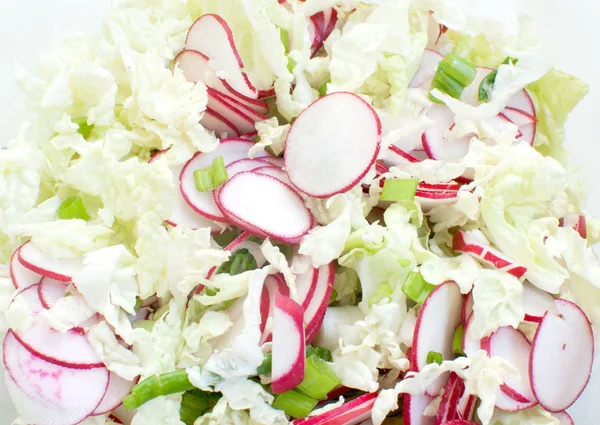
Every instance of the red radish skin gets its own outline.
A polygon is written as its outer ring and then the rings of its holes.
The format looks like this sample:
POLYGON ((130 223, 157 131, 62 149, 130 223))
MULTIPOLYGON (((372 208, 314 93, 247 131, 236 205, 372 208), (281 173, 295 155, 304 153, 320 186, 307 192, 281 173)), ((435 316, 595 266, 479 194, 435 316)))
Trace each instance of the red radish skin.
POLYGON ((445 192, 459 191, 462 186, 461 184, 447 183, 430 184, 423 182, 418 182, 418 190, 424 191, 445 192))
POLYGON ((361 396, 340 406, 316 416, 296 420, 291 423, 294 425, 354 425, 359 424, 369 418, 378 394, 376 393, 369 393, 361 396))
POLYGON ((110 372, 109 377, 109 382, 107 390, 101 402, 91 415, 102 415, 110 412, 122 404, 124 398, 130 394, 132 388, 138 380, 128 381, 122 378, 113 372, 110 372))
MULTIPOLYGON (((266 120, 268 117, 262 113, 259 112, 254 109, 238 99, 234 97, 211 88, 208 88, 207 90, 209 97, 217 98, 234 108, 241 113, 253 120, 254 122, 266 120)), ((251 134, 257 131, 253 129, 244 134, 251 134)))
POLYGON ((308 308, 314 296, 318 284, 319 272, 319 268, 309 267, 306 273, 296 276, 296 287, 298 295, 298 299, 304 309, 308 308))
POLYGON ((6 378, 6 384, 13 402, 19 414, 29 423, 35 423, 41 425, 72 425, 80 422, 92 414, 101 402, 107 390, 109 382, 109 374, 107 368, 76 369, 59 366, 48 362, 38 357, 29 351, 15 338, 13 333, 9 331, 4 339, 3 348, 4 363, 7 371, 6 378))
POLYGON ((65 283, 48 278, 42 278, 38 286, 38 294, 40 302, 44 309, 49 309, 53 307, 56 303, 68 293, 68 287, 65 283))
POLYGON ((324 15, 324 22, 323 43, 328 38, 335 28, 338 19, 337 10, 333 8, 330 8, 323 11, 324 15))
POLYGON ((21 247, 19 247, 13 253, 11 257, 10 266, 10 273, 13 285, 16 289, 23 289, 27 287, 35 284, 39 282, 42 276, 26 267, 21 263, 19 259, 19 255, 21 247))
POLYGON ((520 378, 516 379, 509 379, 502 385, 500 390, 510 397, 521 403, 528 403, 535 402, 535 397, 533 393, 529 379, 529 360, 531 352, 531 345, 525 336, 519 331, 511 327, 500 327, 489 339, 489 346, 487 350, 490 356, 502 358, 506 360, 519 371, 520 378))
POLYGON ((57 260, 44 253, 30 241, 20 247, 18 256, 19 260, 23 266, 32 271, 43 276, 48 277, 63 282, 70 282, 73 275, 77 274, 82 269, 82 263, 81 259, 65 259, 57 260))
POLYGON ((289 186, 277 179, 263 174, 248 171, 239 173, 232 178, 218 191, 217 204, 225 216, 237 223, 240 227, 253 233, 257 232, 286 243, 298 243, 303 236, 313 227, 314 219, 301 197, 289 186))
POLYGON ((305 345, 304 324, 303 320, 304 314, 303 308, 293 300, 277 292, 275 296, 275 305, 273 317, 272 376, 272 390, 273 394, 279 394, 294 388, 303 381, 305 369, 305 345))
POLYGON ((541 321, 548 310, 553 313, 557 313, 554 302, 555 298, 550 294, 536 287, 528 282, 523 282, 523 302, 525 314, 525 321, 536 323, 542 322, 541 321))
POLYGON ((272 165, 267 161, 262 158, 253 159, 245 158, 233 162, 227 165, 226 168, 228 179, 232 178, 236 175, 242 172, 251 171, 263 167, 272 165))
POLYGON ((582 215, 572 214, 564 217, 559 220, 559 227, 568 227, 572 228, 579 233, 579 234, 583 239, 587 239, 587 231, 586 218, 582 215))
POLYGON ((307 324, 306 329, 306 341, 309 345, 316 337, 324 319, 328 304, 332 294, 335 275, 335 268, 333 263, 319 267, 317 281, 312 298, 305 310, 304 320, 307 324))
POLYGON ((207 108, 224 118, 235 127, 238 134, 243 134, 254 131, 254 127, 255 121, 237 108, 229 103, 213 91, 208 93, 208 99, 207 108))
POLYGON ((415 194, 415 199, 418 200, 421 207, 424 212, 427 212, 436 207, 442 205, 449 205, 457 201, 458 192, 453 191, 447 192, 423 190, 418 189, 415 194))
MULTIPOLYGON (((212 191, 202 192, 197 191, 194 178, 194 171, 205 168, 210 166, 216 157, 222 156, 226 166, 233 162, 242 159, 247 158, 248 150, 255 144, 245 139, 233 138, 228 139, 223 139, 215 150, 209 153, 204 153, 198 152, 185 164, 179 176, 179 185, 183 198, 194 211, 208 219, 220 222, 228 222, 216 205, 213 196, 212 191)), ((271 155, 265 152, 259 154, 260 157, 271 155)))
POLYGON ((435 424, 437 425, 441 425, 451 420, 458 419, 458 403, 460 399, 464 394, 465 390, 465 384, 463 380, 454 373, 451 373, 443 393, 441 402, 438 409, 435 424))
POLYGON ((457 405, 457 409, 460 419, 466 420, 470 420, 473 416, 475 410, 477 398, 475 395, 464 394, 459 401, 457 405))
MULTIPOLYGON (((441 353, 445 360, 453 359, 452 344, 454 331, 461 322, 462 298, 458 285, 453 282, 445 282, 434 289, 425 301, 417 317, 413 339, 411 363, 417 372, 427 365, 427 356, 430 351, 441 353)), ((448 379, 448 375, 444 374, 433 382, 426 392, 428 396, 434 397, 438 395, 448 379)))
POLYGON ((564 411, 562 412, 558 412, 553 415, 555 417, 560 421, 559 425, 574 425, 574 422, 571 416, 570 416, 568 412, 564 411))
POLYGON ((537 125, 537 122, 535 118, 522 111, 508 108, 506 108, 502 113, 509 120, 519 127, 520 136, 516 139, 519 141, 522 141, 527 143, 533 145, 535 137, 537 125))
POLYGON ((461 317, 463 328, 466 328, 467 323, 473 311, 473 303, 474 305, 473 295, 472 291, 467 294, 463 295, 463 303, 461 317))
POLYGON ((405 425, 435 425, 437 419, 433 416, 425 416, 423 413, 425 410, 434 399, 425 395, 416 395, 404 394, 404 415, 405 425))
MULTIPOLYGON (((184 165, 179 165, 177 166, 171 166, 170 168, 175 189, 176 202, 170 218, 165 221, 170 225, 175 227, 180 225, 194 230, 207 227, 211 228, 211 233, 215 233, 220 232, 220 228, 207 218, 201 215, 192 209, 183 197, 180 189, 179 188, 179 178, 184 165)), ((168 151, 164 150, 159 152, 152 157, 149 162, 151 163, 164 155, 168 151)))
POLYGON ((280 294, 286 297, 290 296, 289 288, 281 275, 269 275, 265 281, 261 298, 260 310, 261 314, 261 324, 260 329, 262 333, 261 344, 272 340, 272 333, 270 330, 266 330, 266 325, 269 318, 273 319, 275 308, 276 295, 280 294))
POLYGON ((240 138, 243 138, 251 141, 255 143, 257 142, 258 133, 257 131, 253 131, 253 132, 246 133, 240 136, 240 138))
POLYGON ((340 92, 322 97, 313 103, 299 115, 292 125, 286 139, 285 160, 285 168, 292 183, 303 192, 316 198, 326 198, 346 191, 357 185, 372 167, 378 155, 382 134, 381 123, 375 110, 361 98, 352 93, 340 92), (325 167, 325 163, 331 164, 325 167))
POLYGON ((275 97, 276 93, 274 87, 271 88, 266 90, 259 90, 258 100, 263 100, 275 97))
POLYGON ((502 253, 486 244, 486 242, 482 240, 473 231, 469 232, 459 231, 455 233, 453 240, 453 250, 457 252, 464 252, 482 261, 508 273, 520 279, 527 272, 527 268, 515 264, 515 262, 502 254, 502 253))
POLYGON ((225 117, 213 110, 208 107, 204 112, 200 122, 207 130, 212 131, 218 136, 227 138, 238 137, 239 133, 236 126, 230 121, 225 117))
POLYGON ((478 423, 467 420, 461 419, 457 419, 445 423, 445 424, 442 425, 479 425, 478 423))
POLYGON ((85 369, 104 367, 99 357, 80 328, 75 328, 63 333, 57 331, 51 328, 44 319, 36 317, 44 308, 39 298, 39 284, 28 287, 17 295, 15 299, 19 298, 25 301, 34 316, 33 324, 26 329, 13 331, 14 337, 33 354, 50 363, 70 368, 85 369))
POLYGON ((325 28, 325 22, 324 13, 321 11, 311 16, 309 22, 309 35, 312 39, 311 50, 311 57, 313 57, 322 46, 324 39, 323 37, 325 28))
POLYGON ((244 66, 235 44, 233 34, 226 21, 219 16, 214 14, 206 14, 197 19, 191 27, 188 33, 185 45, 185 49, 194 50, 204 54, 210 59, 210 63, 216 69, 227 73, 225 80, 233 89, 245 96, 255 99, 258 97, 258 91, 251 83, 246 73, 242 71, 244 66))
POLYGON ((565 410, 575 402, 589 382, 594 355, 594 342, 591 324, 583 311, 575 304, 566 300, 558 299, 554 302, 559 315, 547 312, 538 327, 533 342, 533 347, 531 352, 529 374, 534 394, 542 407, 551 412, 560 412, 565 410))
POLYGON ((404 165, 408 163, 416 163, 421 162, 419 159, 412 155, 395 146, 395 145, 388 146, 387 159, 391 166, 399 166, 404 165))
POLYGON ((510 412, 516 412, 528 409, 536 405, 537 403, 533 401, 528 403, 518 402, 520 401, 515 400, 507 395, 502 391, 498 391, 496 394, 496 399, 495 406, 500 410, 510 412))

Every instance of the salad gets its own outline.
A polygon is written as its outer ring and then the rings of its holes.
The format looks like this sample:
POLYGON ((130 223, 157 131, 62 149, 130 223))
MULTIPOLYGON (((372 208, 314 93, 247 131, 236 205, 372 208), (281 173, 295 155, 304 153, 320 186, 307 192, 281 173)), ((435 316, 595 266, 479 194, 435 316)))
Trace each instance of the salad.
POLYGON ((566 116, 587 93, 588 85, 551 67, 550 48, 529 17, 504 2, 432 0, 117 0, 99 33, 65 39, 58 50, 41 54, 37 71, 17 70, 17 79, 30 100, 31 118, 0 153, 0 272, 0 316, 5 384, 19 415, 14 425, 217 425, 381 425, 573 425, 567 411, 586 387, 593 364, 596 325, 600 324, 600 267, 591 246, 600 240, 600 222, 584 212, 585 195, 562 146, 566 116))

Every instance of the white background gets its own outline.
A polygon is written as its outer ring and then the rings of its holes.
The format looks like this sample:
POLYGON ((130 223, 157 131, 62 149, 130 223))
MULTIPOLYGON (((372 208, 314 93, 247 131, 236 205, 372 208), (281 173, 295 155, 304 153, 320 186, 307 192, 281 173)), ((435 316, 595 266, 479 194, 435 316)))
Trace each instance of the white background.
MULTIPOLYGON (((527 0, 543 29, 556 48, 556 64, 562 69, 581 78, 590 84, 591 92, 569 119, 567 141, 574 163, 581 166, 590 184, 590 212, 600 217, 600 192, 597 185, 600 180, 600 140, 598 129, 600 125, 600 54, 598 30, 600 19, 600 2, 596 0, 527 0)), ((99 28, 102 13, 109 7, 110 0, 0 0, 0 141, 4 142, 15 136, 19 123, 25 117, 25 106, 23 97, 19 92, 13 79, 13 68, 16 61, 30 70, 33 66, 36 54, 46 48, 58 36, 76 31, 89 31, 99 28)), ((600 398, 600 371, 575 406, 570 409, 577 425, 592 425, 600 423, 600 419, 594 412, 600 398)), ((15 414, 0 383, 0 425, 10 425, 15 414)))

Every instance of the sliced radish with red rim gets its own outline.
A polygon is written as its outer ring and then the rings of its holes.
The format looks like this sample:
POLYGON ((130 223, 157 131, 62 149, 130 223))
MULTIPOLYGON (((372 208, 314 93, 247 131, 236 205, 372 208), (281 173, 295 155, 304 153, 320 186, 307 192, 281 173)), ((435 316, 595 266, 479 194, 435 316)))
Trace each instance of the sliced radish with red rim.
MULTIPOLYGON (((208 88, 209 99, 211 96, 220 100, 235 109, 254 121, 254 122, 266 120, 268 117, 262 113, 254 109, 238 99, 239 98, 234 97, 222 92, 211 88, 208 88)), ((253 129, 244 134, 251 134, 257 131, 253 129)))
POLYGON ((389 145, 388 149, 384 160, 387 166, 400 166, 405 165, 411 163, 417 163, 422 161, 414 156, 406 152, 394 145, 389 145))
POLYGON ((239 133, 236 126, 224 116, 209 108, 207 108, 204 112, 200 122, 207 130, 212 131, 219 137, 238 137, 239 133))
POLYGON ((250 171, 237 174, 221 187, 217 195, 217 203, 223 214, 242 228, 250 232, 268 236, 286 243, 298 243, 303 236, 313 227, 314 221, 312 214, 306 207, 303 200, 291 187, 272 177, 250 171))
POLYGON ((330 410, 315 416, 296 420, 291 423, 294 425, 354 425, 366 420, 370 417, 375 401, 377 397, 377 393, 368 393, 330 410))
POLYGON ((371 168, 377 157, 381 141, 381 124, 377 114, 371 106, 355 94, 343 92, 339 92, 322 97, 313 103, 299 115, 292 125, 286 139, 285 160, 285 167, 290 179, 295 186, 308 195, 319 198, 329 197, 346 191, 358 184, 371 168))
POLYGON ((49 309, 53 307, 59 300, 67 295, 68 291, 68 285, 63 282, 58 281, 48 278, 43 278, 40 282, 38 287, 38 291, 39 299, 42 305, 45 309, 49 309))
POLYGON ((517 138, 518 141, 522 141, 527 143, 533 145, 535 137, 537 124, 536 119, 522 111, 507 108, 501 113, 505 116, 519 128, 520 134, 517 138))
POLYGON ((312 298, 305 310, 304 320, 307 324, 306 329, 306 338, 307 344, 310 344, 316 336, 323 322, 329 301, 331 297, 335 275, 335 268, 332 262, 330 264, 319 267, 317 280, 312 298))
POLYGON ((469 327, 471 326, 475 315, 471 314, 464 327, 463 342, 463 350, 469 357, 473 354, 482 349, 482 340, 472 338, 469 332, 469 327))
POLYGON ((557 299, 554 304, 559 315, 547 312, 540 323, 534 338, 530 362, 530 376, 533 392, 542 407, 551 412, 560 412, 565 410, 575 402, 586 386, 590 378, 594 354, 594 341, 592 327, 584 312, 575 304, 567 300, 557 299))
POLYGON ((255 120, 250 117, 220 95, 217 91, 208 88, 208 99, 207 108, 212 111, 213 111, 222 117, 234 126, 238 134, 242 134, 254 131, 255 120))
POLYGON ((463 328, 466 327, 468 320, 473 312, 474 299, 473 298, 473 293, 472 291, 467 294, 463 295, 463 303, 461 317, 463 328))
POLYGON ((38 283, 42 277, 40 274, 33 271, 23 265, 19 259, 19 255, 21 247, 19 247, 13 253, 11 257, 10 264, 10 273, 13 284, 16 289, 22 289, 38 283))
POLYGON ((425 416, 424 413, 425 409, 429 406, 434 399, 425 395, 419 395, 403 394, 404 402, 404 415, 405 425, 435 425, 437 419, 433 416, 425 416))
POLYGON ((463 380, 454 373, 451 373, 443 393, 436 417, 435 425, 441 425, 455 419, 459 419, 458 404, 465 391, 465 384, 463 380))
POLYGON ((557 312, 554 301, 556 300, 552 295, 536 287, 528 282, 523 282, 523 302, 525 314, 525 320, 529 322, 540 323, 547 311, 556 314, 557 312))
POLYGON ((436 160, 451 161, 457 161, 463 158, 467 153, 469 148, 471 137, 467 136, 459 138, 455 138, 449 133, 449 129, 453 127, 454 123, 454 115, 450 109, 442 105, 433 105, 427 112, 427 117, 435 123, 427 128, 422 137, 423 146, 429 158, 436 160))
POLYGON ((553 414, 553 416, 557 418, 560 422, 559 425, 574 425, 574 422, 572 418, 569 414, 568 412, 564 411, 562 412, 558 412, 553 414))
POLYGON ((102 415, 110 412, 122 404, 124 398, 130 394, 131 390, 135 384, 135 381, 129 381, 110 371, 108 388, 101 402, 91 415, 102 415))
POLYGON ((443 55, 435 51, 428 49, 426 49, 423 54, 420 65, 415 74, 409 86, 412 88, 421 88, 427 90, 430 88, 432 80, 436 73, 439 63, 443 59, 443 55))
POLYGON ((7 372, 5 382, 12 400, 19 414, 29 423, 35 423, 41 425, 68 425, 77 424, 92 414, 101 402, 107 390, 109 382, 109 371, 104 367, 88 369, 76 369, 65 367, 50 363, 30 352, 14 336, 10 330, 5 337, 3 346, 4 362, 7 372))
POLYGON ((261 297, 260 311, 261 313, 261 324, 260 328, 262 333, 261 344, 265 342, 271 341, 272 334, 270 330, 266 330, 267 321, 273 318, 275 307, 276 294, 280 294, 286 297, 290 297, 289 288, 281 275, 269 275, 265 280, 261 297))
POLYGON ((43 252, 30 241, 20 247, 18 256, 19 260, 23 266, 32 271, 43 276, 58 280, 62 282, 71 282, 71 277, 80 272, 83 266, 81 258, 71 259, 55 259, 43 252))

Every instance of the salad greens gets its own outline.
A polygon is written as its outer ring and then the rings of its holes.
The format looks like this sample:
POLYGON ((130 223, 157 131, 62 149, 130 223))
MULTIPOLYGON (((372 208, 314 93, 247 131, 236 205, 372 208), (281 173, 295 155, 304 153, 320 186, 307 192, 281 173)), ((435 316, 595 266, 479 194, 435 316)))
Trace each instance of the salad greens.
MULTIPOLYGON (((595 327, 600 323, 600 267, 591 246, 600 240, 600 222, 584 213, 585 195, 569 167, 563 142, 566 117, 590 89, 584 83, 551 67, 548 45, 528 17, 501 1, 482 8, 477 0, 351 0, 343 1, 305 0, 117 0, 99 33, 65 39, 58 50, 41 54, 36 71, 17 70, 18 83, 29 99, 32 117, 0 152, 0 270, 0 335, 12 336, 43 325, 84 344, 97 359, 92 368, 106 368, 105 387, 122 385, 118 403, 104 412, 87 412, 79 423, 86 425, 113 425, 122 400, 132 425, 282 425, 311 416, 316 423, 328 414, 350 423, 368 410, 375 425, 397 410, 399 397, 423 397, 451 375, 464 384, 460 405, 470 395, 477 401, 476 416, 466 415, 481 425, 559 425, 553 409, 536 401, 510 412, 495 407, 521 378, 515 364, 485 347, 500 328, 514 327, 531 346, 545 314, 552 316, 554 299, 572 300, 595 327), (347 188, 322 198, 308 196, 291 179, 286 140, 298 130, 300 115, 325 96, 344 91, 366 105, 378 124, 376 155, 366 171, 347 188), (249 224, 220 204, 219 191, 242 173, 258 173, 302 207, 311 220, 304 234, 273 238, 264 226, 249 224), (270 353, 276 336, 272 315, 279 295, 304 310, 305 347, 296 348, 305 364, 299 385, 277 395, 271 386, 273 370, 282 359, 270 353), (187 47, 188 33, 198 18, 211 14, 223 20, 212 52, 199 52, 207 68, 193 74, 178 54, 187 47), (457 322, 426 321, 427 300, 452 284, 458 301, 438 310, 457 322), (527 284, 548 304, 539 317, 532 314, 527 284), (194 157, 217 155, 183 179, 183 170, 194 157), (228 176, 229 164, 251 159, 260 165, 228 176), (28 286, 35 287, 37 304, 20 295, 28 286), (254 98, 230 87, 241 81, 254 98), (45 284, 61 295, 44 299, 45 284), (237 131, 249 122, 256 133, 237 131), (188 182, 194 194, 183 191, 188 182), (222 137, 228 131, 240 137, 222 137)), ((248 194, 252 186, 236 193, 258 222, 280 207, 281 199, 258 206, 248 194)), ((31 423, 36 398, 13 396, 22 423, 31 423)), ((338 175, 340 154, 323 144, 328 160, 318 164, 331 176, 338 175)), ((283 227, 302 215, 295 210, 272 221, 283 227)), ((435 416, 444 403, 429 397, 427 412, 435 416)))

